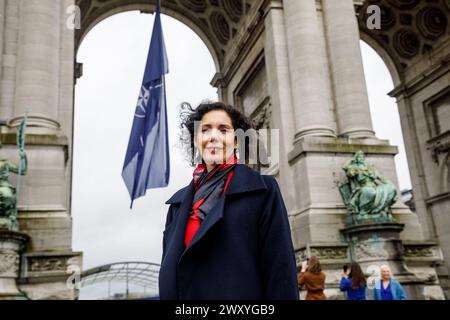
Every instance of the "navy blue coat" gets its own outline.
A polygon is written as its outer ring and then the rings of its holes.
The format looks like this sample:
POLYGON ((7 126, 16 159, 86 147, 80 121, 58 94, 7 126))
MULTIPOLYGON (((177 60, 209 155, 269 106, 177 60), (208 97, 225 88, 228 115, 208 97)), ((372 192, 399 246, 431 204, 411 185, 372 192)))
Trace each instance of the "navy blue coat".
POLYGON ((287 213, 277 182, 273 177, 265 176, 243 164, 236 164, 234 174, 224 195, 211 210, 201 225, 188 247, 184 250, 184 236, 194 192, 193 181, 186 187, 175 193, 166 203, 170 205, 167 216, 165 230, 163 236, 163 253, 159 277, 159 290, 160 298, 173 300, 218 299, 246 299, 250 300, 269 299, 299 299, 297 281, 296 264, 287 213))

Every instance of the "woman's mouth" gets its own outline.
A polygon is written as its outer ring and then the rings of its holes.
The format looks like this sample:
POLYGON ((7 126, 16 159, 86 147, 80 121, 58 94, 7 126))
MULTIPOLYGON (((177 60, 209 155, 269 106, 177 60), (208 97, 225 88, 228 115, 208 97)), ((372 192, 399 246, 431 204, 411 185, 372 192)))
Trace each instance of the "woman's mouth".
POLYGON ((214 154, 222 151, 223 148, 221 147, 214 146, 212 147, 207 147, 206 149, 212 154, 214 154))

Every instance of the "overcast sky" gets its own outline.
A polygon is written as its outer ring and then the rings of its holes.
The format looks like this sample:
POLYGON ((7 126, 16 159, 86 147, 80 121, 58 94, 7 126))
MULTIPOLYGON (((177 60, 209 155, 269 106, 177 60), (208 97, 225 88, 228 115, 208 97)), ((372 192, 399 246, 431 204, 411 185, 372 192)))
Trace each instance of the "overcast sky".
MULTIPOLYGON (((162 21, 169 61, 170 72, 166 79, 170 145, 171 149, 171 178, 169 186, 163 189, 148 190, 147 195, 135 201, 131 211, 129 195, 121 176, 122 169, 151 36, 153 15, 128 12, 115 15, 99 23, 83 40, 76 60, 84 64, 84 75, 76 84, 72 211, 73 221, 73 249, 83 252, 83 270, 108 263, 128 261, 142 261, 160 263, 162 251, 162 236, 167 208, 164 202, 177 190, 189 183, 193 169, 187 163, 178 144, 178 117, 177 106, 185 100, 195 105, 205 99, 217 99, 216 89, 209 85, 215 71, 213 60, 207 48, 199 37, 185 25, 170 17, 163 15, 162 21)), ((401 153, 395 158, 401 189, 410 187, 410 183, 396 103, 385 94, 394 87, 386 67, 377 54, 364 43, 362 48, 372 116, 377 137, 390 140, 391 144, 399 146, 401 153)), ((87 299, 107 296, 108 286, 104 284, 82 289, 81 298, 87 299)), ((124 290, 124 284, 116 284, 111 287, 112 292, 124 290)))

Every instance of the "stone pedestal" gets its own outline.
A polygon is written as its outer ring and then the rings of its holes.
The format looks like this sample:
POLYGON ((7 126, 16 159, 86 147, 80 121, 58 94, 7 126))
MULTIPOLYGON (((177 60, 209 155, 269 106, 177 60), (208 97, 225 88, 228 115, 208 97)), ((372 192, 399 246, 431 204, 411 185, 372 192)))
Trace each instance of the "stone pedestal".
POLYGON ((20 292, 15 281, 19 278, 20 262, 20 255, 29 239, 29 238, 26 234, 2 229, 0 231, 0 300, 11 300, 26 299, 23 293, 20 292))
POLYGON ((349 246, 351 260, 358 262, 364 271, 366 271, 375 267, 385 264, 390 266, 392 271, 395 275, 408 276, 412 275, 406 268, 403 256, 403 247, 400 235, 404 228, 404 224, 392 222, 382 223, 369 223, 371 222, 346 227, 341 230, 349 246))
MULTIPOLYGON (((400 237, 405 225, 394 221, 381 223, 369 222, 348 226, 341 230, 345 239, 348 244, 350 260, 358 262, 365 273, 367 277, 368 291, 368 297, 371 298, 373 293, 372 289, 375 287, 375 280, 380 279, 380 267, 383 265, 388 265, 396 279, 401 283, 405 290, 409 299, 444 299, 443 293, 439 286, 436 286, 436 275, 426 278, 422 277, 419 270, 409 269, 405 258, 408 254, 404 252, 410 249, 405 247, 400 237)), ((424 254, 419 252, 417 258, 423 258, 424 254)), ((421 269, 425 270, 427 265, 423 265, 421 269)))

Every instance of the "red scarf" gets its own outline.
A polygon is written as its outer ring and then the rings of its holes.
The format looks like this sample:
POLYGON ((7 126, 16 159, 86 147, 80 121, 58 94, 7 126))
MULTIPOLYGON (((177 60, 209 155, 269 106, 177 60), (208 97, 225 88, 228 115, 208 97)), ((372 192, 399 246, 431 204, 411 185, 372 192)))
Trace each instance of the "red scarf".
MULTIPOLYGON (((204 204, 211 192, 208 193, 198 194, 197 193, 201 187, 206 187, 207 183, 212 183, 208 191, 220 187, 223 183, 219 176, 224 171, 236 165, 238 161, 234 154, 229 160, 222 164, 217 165, 211 172, 207 172, 206 165, 203 163, 199 163, 193 173, 194 187, 195 193, 194 198, 200 198, 192 205, 192 210, 190 214, 185 233, 185 246, 187 247, 191 241, 201 224, 204 217, 204 213, 200 211, 200 207, 204 204)), ((234 171, 232 169, 228 172, 225 184, 222 191, 220 193, 221 197, 226 191, 234 171)), ((216 200, 215 198, 212 203, 208 203, 209 210, 216 200)), ((216 192, 220 190, 212 190, 216 192)))

